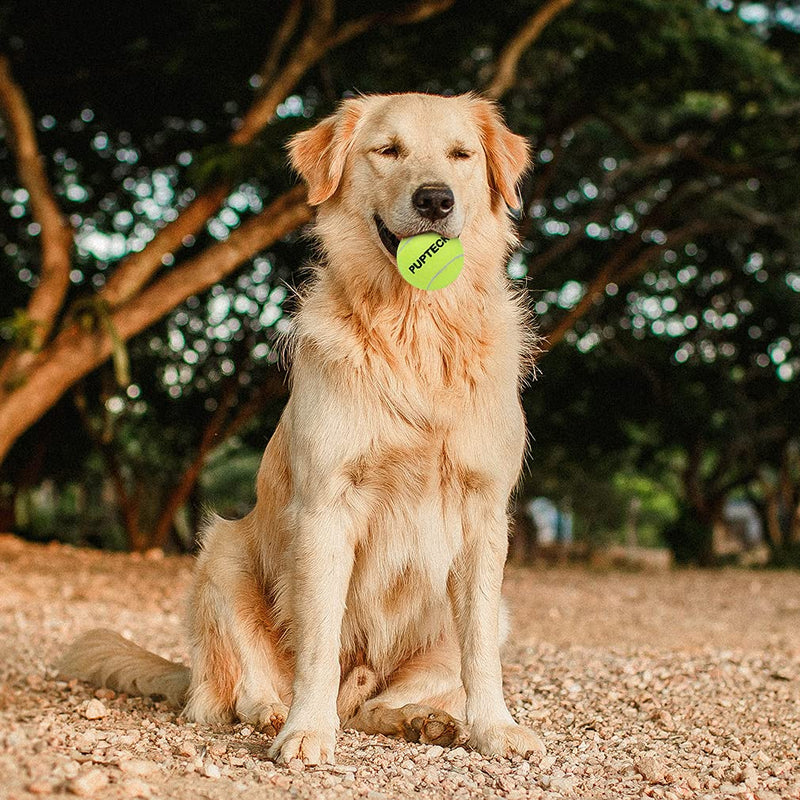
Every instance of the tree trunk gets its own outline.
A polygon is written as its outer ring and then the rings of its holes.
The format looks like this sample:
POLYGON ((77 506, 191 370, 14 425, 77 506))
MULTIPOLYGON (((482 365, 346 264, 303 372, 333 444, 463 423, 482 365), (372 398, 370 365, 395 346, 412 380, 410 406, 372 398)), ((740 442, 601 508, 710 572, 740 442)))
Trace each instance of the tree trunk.
POLYGON ((164 548, 168 542, 176 514, 188 500, 193 492, 207 457, 208 453, 200 452, 182 475, 180 480, 167 497, 156 522, 152 533, 150 547, 164 548))

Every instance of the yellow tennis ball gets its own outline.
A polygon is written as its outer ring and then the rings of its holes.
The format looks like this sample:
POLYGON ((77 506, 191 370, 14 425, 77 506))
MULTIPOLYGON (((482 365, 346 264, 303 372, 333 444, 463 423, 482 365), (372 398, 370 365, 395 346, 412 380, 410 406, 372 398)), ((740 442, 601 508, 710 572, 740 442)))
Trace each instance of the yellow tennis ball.
POLYGON ((463 247, 459 238, 448 239, 436 233, 426 233, 401 240, 397 250, 397 266, 402 277, 411 285, 421 289, 431 291, 443 288, 451 284, 458 278, 464 263, 463 247))

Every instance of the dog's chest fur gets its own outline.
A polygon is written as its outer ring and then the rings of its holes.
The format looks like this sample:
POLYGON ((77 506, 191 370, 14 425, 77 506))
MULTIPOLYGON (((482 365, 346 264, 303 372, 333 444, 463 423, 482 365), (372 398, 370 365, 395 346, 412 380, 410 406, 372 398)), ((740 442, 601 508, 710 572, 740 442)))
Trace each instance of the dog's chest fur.
POLYGON ((415 298, 403 308, 335 307, 335 299, 311 296, 298 317, 300 336, 296 353, 293 401, 297 403, 296 429, 305 431, 304 440, 323 448, 327 430, 344 425, 349 432, 346 445, 335 453, 308 459, 326 464, 325 471, 335 475, 331 502, 344 505, 354 522, 355 561, 342 630, 343 659, 363 656, 371 666, 384 674, 453 627, 446 582, 463 543, 463 516, 466 499, 494 489, 493 483, 515 481, 525 439, 521 426, 508 426, 507 420, 519 414, 517 387, 520 361, 514 303, 510 300, 495 309, 494 317, 475 307, 450 309, 415 298), (302 396, 308 381, 324 381, 329 404, 302 408, 302 396), (319 325, 304 323, 318 312, 330 322, 321 337, 319 325), (302 336, 310 328, 316 336, 302 336))

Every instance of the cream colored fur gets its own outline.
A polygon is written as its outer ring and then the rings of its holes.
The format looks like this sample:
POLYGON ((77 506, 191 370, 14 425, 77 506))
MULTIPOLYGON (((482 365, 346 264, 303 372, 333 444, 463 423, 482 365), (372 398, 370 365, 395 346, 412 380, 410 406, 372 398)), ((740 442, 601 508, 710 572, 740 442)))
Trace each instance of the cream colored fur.
MULTIPOLYGON (((524 312, 508 285, 504 267, 513 237, 506 205, 516 203, 516 183, 528 164, 525 140, 509 132, 492 104, 472 96, 394 95, 346 100, 337 113, 291 141, 291 162, 308 182, 310 202, 319 206, 316 229, 323 255, 293 323, 291 397, 260 464, 256 508, 241 521, 213 520, 205 531, 188 615, 193 658, 185 714, 203 723, 243 718, 276 735, 269 754, 280 761, 332 762, 338 726, 448 744, 467 740, 485 755, 542 752, 540 739, 513 721, 503 700, 500 661, 502 573, 507 550, 507 503, 521 468, 526 434, 518 393, 532 343, 524 312), (462 238, 466 260, 460 279, 445 289, 427 294, 404 283, 378 235, 375 214, 400 238, 429 230, 462 238), (422 219, 410 202, 416 187, 427 183, 447 184, 456 198, 452 214, 434 223, 422 219)), ((185 669, 140 656, 152 679, 144 683, 138 668, 88 638, 72 648, 61 670, 101 682, 113 672, 117 685, 158 690, 157 671, 172 695, 185 669)))

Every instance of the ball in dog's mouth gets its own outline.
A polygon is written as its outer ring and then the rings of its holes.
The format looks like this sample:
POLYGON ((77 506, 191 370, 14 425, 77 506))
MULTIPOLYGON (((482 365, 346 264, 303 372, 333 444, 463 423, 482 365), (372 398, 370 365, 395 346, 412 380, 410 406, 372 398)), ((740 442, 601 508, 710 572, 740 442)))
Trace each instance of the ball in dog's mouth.
POLYGON ((400 237, 390 231, 382 219, 378 214, 374 214, 374 220, 381 242, 389 255, 396 259, 398 248, 401 242, 413 236, 427 234, 433 234, 447 238, 453 238, 432 227, 429 229, 423 229, 408 233, 404 237, 400 237))

